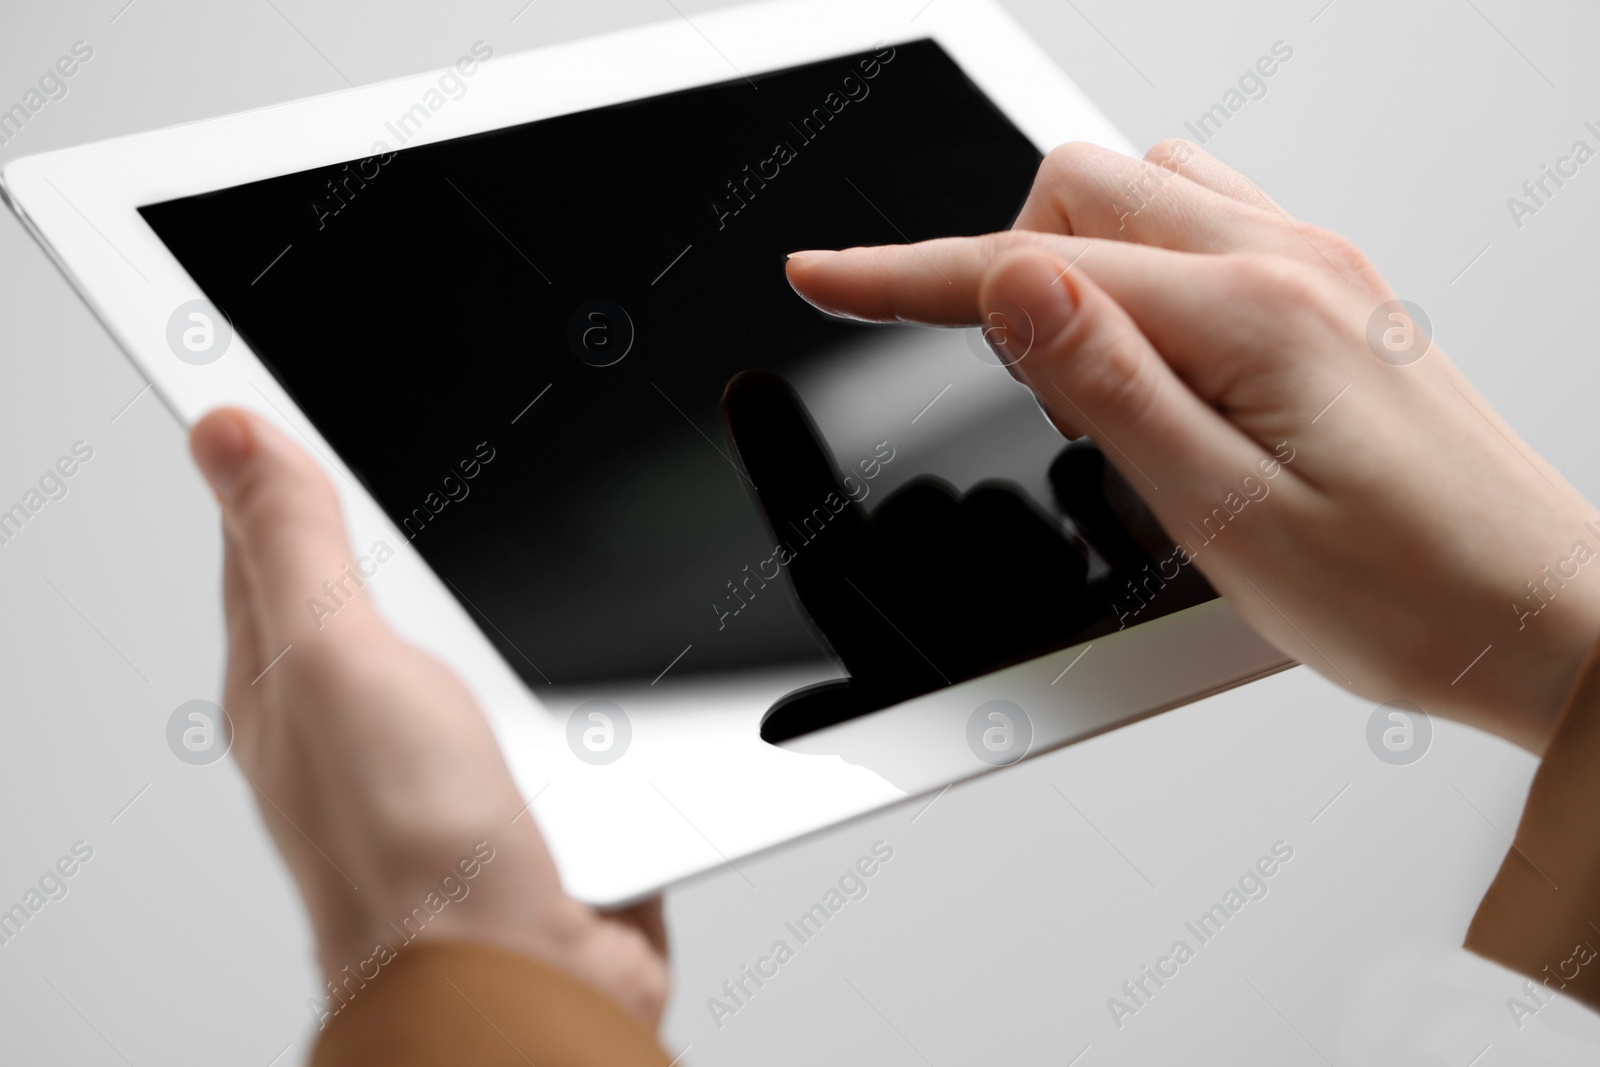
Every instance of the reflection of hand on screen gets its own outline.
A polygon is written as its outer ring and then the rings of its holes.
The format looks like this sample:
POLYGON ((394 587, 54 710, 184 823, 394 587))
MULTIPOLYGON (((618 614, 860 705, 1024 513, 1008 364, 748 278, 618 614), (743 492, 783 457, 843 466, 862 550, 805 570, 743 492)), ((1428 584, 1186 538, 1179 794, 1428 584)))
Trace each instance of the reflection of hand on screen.
MULTIPOLYGON (((938 478, 918 477, 889 495, 870 515, 851 491, 853 478, 841 476, 804 406, 786 381, 772 372, 746 372, 731 380, 723 400, 724 417, 801 606, 848 674, 850 713, 890 704, 1068 645, 1093 632, 1118 628, 1113 597, 1153 561, 1125 526, 1107 492, 1119 478, 1089 443, 1069 446, 1051 470, 1060 504, 1079 536, 1008 483, 987 481, 962 494, 938 478), (1091 581, 1089 544, 1113 567, 1091 581)), ((1171 593, 1164 611, 1195 602, 1192 591, 1171 593)), ((1123 492, 1120 501, 1138 503, 1136 494, 1123 492)))

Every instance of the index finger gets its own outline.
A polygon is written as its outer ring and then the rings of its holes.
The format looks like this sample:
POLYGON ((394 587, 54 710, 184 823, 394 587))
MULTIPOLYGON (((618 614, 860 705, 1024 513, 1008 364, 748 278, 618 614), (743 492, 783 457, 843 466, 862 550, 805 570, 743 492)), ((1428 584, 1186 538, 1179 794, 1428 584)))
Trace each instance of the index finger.
POLYGON ((969 326, 979 324, 978 286, 990 264, 1005 250, 1023 246, 1042 246, 1071 261, 1099 241, 1069 236, 1012 230, 971 237, 939 238, 911 244, 855 247, 840 251, 814 250, 791 253, 785 268, 788 279, 797 294, 821 310, 842 317, 874 322, 908 322, 936 326, 969 326))
MULTIPOLYGON (((1116 241, 1012 230, 974 237, 937 239, 916 244, 853 248, 831 253, 799 253, 787 263, 788 278, 798 294, 826 312, 851 318, 943 326, 984 325, 978 296, 990 267, 1012 250, 1043 252, 1058 262, 1061 275, 1071 272, 1091 280, 1131 317, 1137 328, 1195 393, 1212 403, 1260 371, 1294 365, 1318 375, 1332 373, 1333 361, 1310 359, 1317 346, 1300 340, 1358 329, 1372 308, 1306 265, 1281 256, 1223 256, 1178 251, 1116 241)), ((1345 347, 1336 347, 1341 362, 1359 360, 1345 347)))
POLYGON ((990 266, 1008 251, 1021 248, 1040 249, 1061 260, 1068 269, 1081 270, 1109 293, 1168 356, 1181 360, 1213 331, 1228 330, 1232 317, 1248 313, 1219 272, 1205 268, 1220 258, 1116 241, 1027 231, 1011 230, 972 237, 942 238, 911 244, 851 248, 834 252, 809 251, 792 254, 786 268, 790 284, 802 298, 832 315, 874 322, 904 322, 946 327, 983 325, 978 296, 981 283, 990 266))

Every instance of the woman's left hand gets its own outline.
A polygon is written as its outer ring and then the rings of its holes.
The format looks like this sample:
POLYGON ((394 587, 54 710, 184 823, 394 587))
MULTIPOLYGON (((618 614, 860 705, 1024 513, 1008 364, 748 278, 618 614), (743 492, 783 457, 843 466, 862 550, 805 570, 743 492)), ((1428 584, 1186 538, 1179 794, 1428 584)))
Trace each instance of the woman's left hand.
POLYGON ((332 982, 385 963, 377 946, 402 949, 401 930, 428 938, 468 940, 527 954, 563 969, 606 994, 651 1028, 659 1023, 669 983, 658 901, 608 917, 566 896, 547 847, 509 772, 492 731, 468 689, 441 661, 401 640, 381 618, 362 582, 333 487, 311 459, 263 419, 240 410, 222 409, 198 422, 190 448, 221 503, 226 552, 224 581, 229 647, 225 693, 234 756, 259 797, 262 813, 297 882, 315 927, 321 965, 332 982), (308 607, 313 598, 328 604, 332 586, 339 608, 332 616, 308 607))

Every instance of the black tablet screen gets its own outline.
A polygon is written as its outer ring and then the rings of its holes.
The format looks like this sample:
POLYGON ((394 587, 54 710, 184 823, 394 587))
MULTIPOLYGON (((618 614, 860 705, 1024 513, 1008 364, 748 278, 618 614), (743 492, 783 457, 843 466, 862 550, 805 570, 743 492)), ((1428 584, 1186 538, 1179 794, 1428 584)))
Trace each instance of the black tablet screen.
POLYGON ((380 124, 386 150, 372 157, 140 208, 142 215, 385 510, 396 529, 454 589, 487 636, 532 687, 710 672, 748 671, 832 658, 887 699, 920 691, 1192 603, 1209 591, 1161 589, 1132 600, 1151 541, 1092 448, 1067 449, 1026 401, 943 433, 938 380, 847 387, 852 358, 874 367, 873 348, 952 336, 831 321, 796 298, 783 276, 786 252, 1003 230, 1023 203, 1041 156, 935 43, 923 41, 408 149, 434 100, 380 124), (786 385, 833 375, 827 410, 810 410, 786 385), (816 427, 854 424, 856 441, 823 440, 816 427))

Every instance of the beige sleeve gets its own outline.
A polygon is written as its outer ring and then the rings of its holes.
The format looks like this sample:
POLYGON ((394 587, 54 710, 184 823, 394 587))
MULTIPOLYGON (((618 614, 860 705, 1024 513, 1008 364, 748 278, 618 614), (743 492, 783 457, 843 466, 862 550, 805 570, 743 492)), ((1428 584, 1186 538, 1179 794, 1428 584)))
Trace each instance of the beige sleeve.
POLYGON ((1466 937, 1466 948, 1544 984, 1547 988, 1600 1010, 1600 841, 1600 648, 1598 644, 1590 653, 1560 715, 1532 785, 1514 843, 1478 909, 1466 937))
POLYGON ((328 1023, 313 1054, 312 1067, 502 1067, 666 1067, 668 1060, 651 1032, 604 995, 562 971, 533 958, 477 943, 440 941, 407 947, 328 1023))

